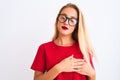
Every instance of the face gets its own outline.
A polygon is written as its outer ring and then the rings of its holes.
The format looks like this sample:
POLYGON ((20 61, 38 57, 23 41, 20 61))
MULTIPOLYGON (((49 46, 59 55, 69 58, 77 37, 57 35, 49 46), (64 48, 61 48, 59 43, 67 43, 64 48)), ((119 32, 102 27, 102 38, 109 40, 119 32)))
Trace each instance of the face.
POLYGON ((64 8, 61 12, 58 17, 58 21, 57 28, 59 32, 59 35, 65 35, 63 36, 72 35, 73 32, 76 27, 77 23, 77 13, 75 9, 73 8, 67 7, 69 8, 64 8))

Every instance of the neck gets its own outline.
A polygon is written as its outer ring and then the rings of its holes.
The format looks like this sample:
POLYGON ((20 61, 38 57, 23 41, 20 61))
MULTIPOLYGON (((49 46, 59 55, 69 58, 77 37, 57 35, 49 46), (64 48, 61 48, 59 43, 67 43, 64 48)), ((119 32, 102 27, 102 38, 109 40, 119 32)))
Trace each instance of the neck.
POLYGON ((59 45, 64 46, 68 46, 72 45, 75 41, 73 40, 71 36, 59 36, 55 41, 56 44, 59 45))

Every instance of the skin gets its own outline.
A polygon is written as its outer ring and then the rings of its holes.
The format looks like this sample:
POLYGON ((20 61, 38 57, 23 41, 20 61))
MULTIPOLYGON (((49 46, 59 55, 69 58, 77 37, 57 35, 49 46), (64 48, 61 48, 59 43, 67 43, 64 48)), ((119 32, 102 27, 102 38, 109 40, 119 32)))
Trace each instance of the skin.
MULTIPOLYGON (((44 72, 35 71, 34 76, 34 80, 52 80, 56 78, 61 72, 76 72, 80 74, 82 74, 88 76, 88 80, 95 80, 95 71, 92 66, 83 59, 75 59, 73 56, 73 55, 70 56, 64 59, 59 63, 54 66, 47 72, 43 73, 44 72)), ((77 26, 73 26, 71 27, 68 23, 68 19, 66 22, 62 23, 59 22, 59 20, 57 26, 59 33, 58 38, 54 41, 57 45, 64 46, 68 46, 72 45, 75 41, 72 38, 72 33, 76 27, 77 26), (64 30, 63 31, 62 26, 66 26, 68 29, 69 30, 64 30)), ((66 16, 70 18, 72 17, 77 18, 77 13, 75 9, 68 7, 69 8, 64 8, 61 13, 61 14, 65 14, 68 15, 66 16)))

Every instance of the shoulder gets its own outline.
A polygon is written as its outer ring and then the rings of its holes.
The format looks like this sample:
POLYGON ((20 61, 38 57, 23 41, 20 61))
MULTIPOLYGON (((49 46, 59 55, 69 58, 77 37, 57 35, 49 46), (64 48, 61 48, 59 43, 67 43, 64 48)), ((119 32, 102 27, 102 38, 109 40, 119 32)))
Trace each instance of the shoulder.
POLYGON ((45 50, 50 48, 51 46, 52 44, 53 46, 53 41, 48 41, 50 42, 47 42, 40 44, 38 48, 38 52, 44 52, 45 50))
POLYGON ((40 45, 39 47, 43 47, 52 46, 53 45, 53 41, 48 41, 50 42, 45 42, 40 45))

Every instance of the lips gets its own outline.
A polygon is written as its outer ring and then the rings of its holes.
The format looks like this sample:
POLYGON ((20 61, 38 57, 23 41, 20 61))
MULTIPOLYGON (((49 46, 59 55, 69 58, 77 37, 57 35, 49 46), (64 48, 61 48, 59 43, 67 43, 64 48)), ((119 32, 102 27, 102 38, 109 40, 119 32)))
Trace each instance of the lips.
POLYGON ((62 29, 67 30, 69 29, 65 26, 62 26, 62 29))

